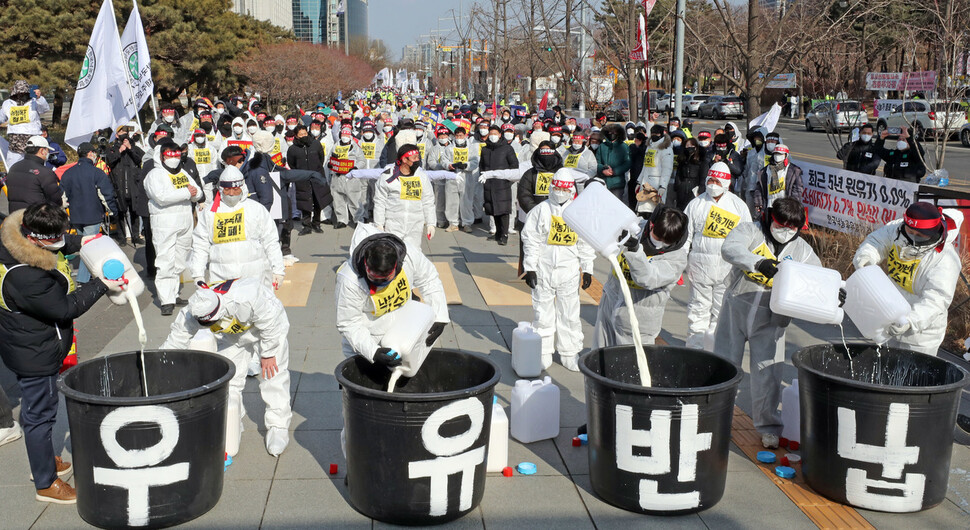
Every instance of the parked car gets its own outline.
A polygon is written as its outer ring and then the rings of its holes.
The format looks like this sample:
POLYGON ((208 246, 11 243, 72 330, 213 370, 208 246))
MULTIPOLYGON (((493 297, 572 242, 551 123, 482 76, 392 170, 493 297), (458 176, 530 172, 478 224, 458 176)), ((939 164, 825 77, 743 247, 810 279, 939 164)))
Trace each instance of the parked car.
POLYGON ((641 119, 644 121, 649 121, 650 112, 645 109, 650 109, 650 111, 659 111, 658 104, 659 99, 667 93, 661 89, 651 89, 649 92, 649 102, 647 99, 647 91, 640 91, 639 107, 639 112, 642 114, 641 119))
POLYGON ((736 96, 714 95, 705 100, 698 108, 697 115, 701 118, 707 117, 719 119, 723 119, 729 117, 744 117, 745 113, 742 100, 736 96))
POLYGON ((705 94, 689 94, 683 96, 682 107, 683 105, 683 114, 687 116, 698 116, 698 109, 702 103, 712 96, 705 94))
POLYGON ((847 130, 859 127, 869 122, 866 109, 859 101, 851 100, 844 101, 825 101, 818 104, 806 114, 805 123, 805 129, 810 132, 818 128, 830 133, 839 130, 847 130))
POLYGON ((964 147, 970 147, 970 123, 969 123, 962 126, 959 133, 959 138, 961 142, 964 147))
POLYGON ((625 122, 629 121, 630 111, 628 99, 620 99, 615 101, 607 108, 606 112, 607 120, 611 122, 625 122))
POLYGON ((656 105, 660 112, 669 112, 673 104, 673 94, 665 94, 657 98, 656 105))
POLYGON ((959 102, 937 102, 926 100, 907 100, 895 107, 889 112, 880 112, 876 127, 877 133, 881 133, 883 130, 909 127, 917 140, 923 140, 926 135, 934 135, 941 134, 946 130, 948 135, 955 134, 967 123, 967 112, 959 102))

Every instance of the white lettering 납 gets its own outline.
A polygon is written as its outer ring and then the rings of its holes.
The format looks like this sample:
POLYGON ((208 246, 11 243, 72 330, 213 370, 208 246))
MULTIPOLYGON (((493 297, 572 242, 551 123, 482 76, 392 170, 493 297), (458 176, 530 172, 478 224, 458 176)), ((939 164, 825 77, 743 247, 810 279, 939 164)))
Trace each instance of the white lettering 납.
POLYGON ((468 510, 472 505, 475 468, 485 462, 485 446, 468 450, 480 436, 484 423, 484 407, 478 398, 472 397, 450 404, 432 413, 422 427, 422 442, 427 451, 438 457, 434 459, 412 462, 408 465, 410 479, 423 478, 430 478, 429 501, 429 515, 440 516, 447 514, 448 508, 448 480, 451 475, 460 474, 460 487, 459 510, 468 510), (445 423, 465 416, 470 420, 470 425, 465 432, 449 437, 441 436, 439 430, 445 423))
POLYGON ((122 488, 128 491, 128 525, 133 526, 147 526, 149 522, 149 487, 167 485, 188 479, 190 466, 187 462, 161 467, 153 467, 170 457, 179 442, 179 426, 173 410, 160 406, 136 406, 116 409, 104 417, 100 429, 100 437, 106 453, 119 469, 95 467, 93 471, 93 480, 97 484, 122 488), (150 448, 127 450, 117 442, 117 432, 131 423, 146 423, 158 425, 162 438, 150 448))

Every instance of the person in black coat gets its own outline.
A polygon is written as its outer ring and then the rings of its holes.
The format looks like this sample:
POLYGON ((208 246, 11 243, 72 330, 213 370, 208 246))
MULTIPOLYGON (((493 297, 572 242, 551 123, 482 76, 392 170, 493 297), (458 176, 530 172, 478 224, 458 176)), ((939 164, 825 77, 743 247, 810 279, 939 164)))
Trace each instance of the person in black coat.
POLYGON ((631 166, 627 188, 627 193, 628 205, 633 209, 637 207, 636 189, 639 185, 638 177, 644 166, 644 161, 647 149, 649 145, 645 131, 637 131, 634 135, 634 139, 633 143, 629 145, 629 150, 631 162, 631 166))
POLYGON ((9 213, 37 204, 49 203, 62 204, 63 194, 56 174, 45 165, 49 152, 49 147, 46 140, 39 136, 29 137, 25 152, 24 158, 9 168, 6 181, 9 213))
MULTIPOLYGON (((504 179, 490 178, 484 183, 484 213, 493 216, 496 228, 495 239, 499 245, 507 245, 509 229, 509 217, 512 212, 512 181, 504 179)), ((487 140, 481 152, 479 169, 483 173, 494 170, 518 169, 518 158, 511 144, 502 138, 501 128, 493 124, 489 129, 487 140)))
POLYGON ((38 499, 62 503, 75 501, 76 494, 73 488, 59 479, 57 474, 70 468, 70 464, 60 461, 53 449, 52 432, 56 419, 58 404, 57 379, 59 370, 72 345, 74 320, 86 312, 111 288, 119 289, 123 282, 110 280, 92 281, 77 288, 71 276, 71 269, 63 255, 80 251, 82 236, 65 234, 69 224, 68 216, 59 204, 42 203, 13 212, 0 226, 0 262, 3 266, 0 285, 0 356, 7 367, 16 374, 21 393, 21 418, 30 466, 38 499))
POLYGON ((859 130, 859 139, 855 141, 845 143, 837 154, 837 158, 843 161, 844 168, 850 171, 874 175, 878 169, 882 161, 876 142, 873 139, 873 129, 871 125, 865 124, 859 130))
MULTIPOLYGON (((516 220, 516 226, 519 231, 524 224, 526 216, 536 205, 548 199, 552 179, 556 171, 563 167, 563 159, 551 141, 543 141, 533 153, 531 160, 533 166, 524 173, 517 186, 517 200, 520 211, 516 220)), ((519 276, 524 272, 522 265, 524 250, 522 239, 519 237, 519 276)))
POLYGON ((115 189, 119 212, 119 223, 127 223, 132 244, 140 244, 144 241, 139 237, 140 230, 139 215, 136 211, 134 198, 137 194, 137 182, 141 169, 141 162, 145 153, 132 139, 127 131, 123 131, 116 136, 116 141, 111 145, 105 155, 105 160, 111 170, 110 176, 115 189))
POLYGON ((718 134, 714 136, 712 149, 706 149, 706 160, 708 167, 717 162, 724 162, 728 167, 731 173, 732 183, 739 182, 744 169, 744 163, 740 154, 734 148, 733 144, 726 133, 724 134, 718 134))
MULTIPOLYGON (((294 144, 287 149, 287 158, 290 168, 294 169, 315 171, 322 174, 326 159, 322 144, 310 136, 306 128, 301 125, 295 130, 295 137, 294 144)), ((296 200, 297 208, 301 211, 303 228, 299 231, 299 235, 306 235, 312 232, 322 233, 321 220, 321 212, 325 199, 325 190, 323 186, 309 181, 296 183, 296 200)))
POLYGON ((925 151, 919 142, 909 135, 907 129, 903 128, 902 133, 896 141, 888 139, 888 131, 883 131, 880 136, 878 152, 880 157, 886 161, 883 172, 885 177, 912 182, 919 182, 926 172, 924 160, 925 151))
POLYGON ((675 207, 683 212, 687 205, 695 196, 695 187, 698 192, 703 192, 706 182, 706 176, 709 168, 706 159, 706 153, 703 147, 699 146, 698 141, 693 137, 687 139, 684 143, 682 151, 677 157, 677 168, 674 179, 674 189, 675 207))

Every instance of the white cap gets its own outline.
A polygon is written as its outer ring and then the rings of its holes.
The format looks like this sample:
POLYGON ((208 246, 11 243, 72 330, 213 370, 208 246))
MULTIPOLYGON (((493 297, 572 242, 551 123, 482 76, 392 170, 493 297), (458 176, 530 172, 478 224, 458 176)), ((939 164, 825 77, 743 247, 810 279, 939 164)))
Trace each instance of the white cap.
POLYGON ((275 139, 272 133, 264 130, 260 130, 253 134, 252 138, 254 146, 258 152, 268 154, 273 148, 275 144, 275 139))
POLYGON ((218 320, 225 310, 221 305, 219 295, 210 289, 204 288, 200 288, 191 296, 188 302, 188 310, 195 318, 210 321, 218 320))
POLYGON ((731 182, 731 175, 729 166, 723 162, 715 162, 710 168, 707 175, 707 178, 716 178, 725 186, 729 186, 731 182))
POLYGON ((30 137, 27 142, 26 147, 37 147, 41 148, 50 149, 48 142, 44 137, 39 135, 35 135, 30 137))

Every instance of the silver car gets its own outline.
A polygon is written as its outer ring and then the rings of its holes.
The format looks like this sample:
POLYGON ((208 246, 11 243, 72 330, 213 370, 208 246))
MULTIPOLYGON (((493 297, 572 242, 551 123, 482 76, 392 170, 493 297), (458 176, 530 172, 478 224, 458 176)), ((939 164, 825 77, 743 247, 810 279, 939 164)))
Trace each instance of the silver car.
POLYGON ((837 130, 848 130, 862 126, 868 122, 868 114, 861 102, 852 100, 838 101, 833 100, 820 103, 810 110, 805 119, 805 129, 810 132, 816 129, 821 129, 827 132, 833 132, 837 130))
POLYGON ((712 95, 698 106, 697 114, 699 118, 709 117, 717 119, 723 119, 727 117, 744 117, 745 114, 744 105, 740 98, 734 96, 712 95))
POLYGON ((710 98, 710 95, 704 94, 683 95, 683 114, 687 116, 697 116, 700 105, 705 101, 710 98))

